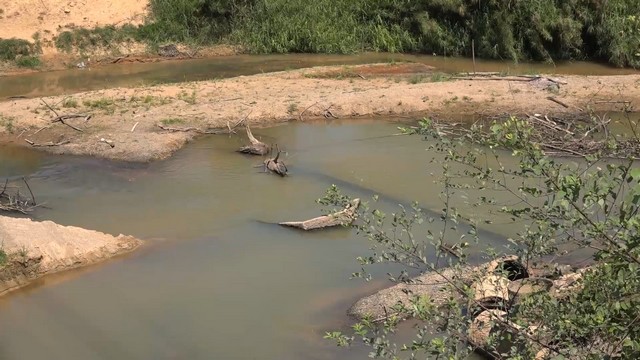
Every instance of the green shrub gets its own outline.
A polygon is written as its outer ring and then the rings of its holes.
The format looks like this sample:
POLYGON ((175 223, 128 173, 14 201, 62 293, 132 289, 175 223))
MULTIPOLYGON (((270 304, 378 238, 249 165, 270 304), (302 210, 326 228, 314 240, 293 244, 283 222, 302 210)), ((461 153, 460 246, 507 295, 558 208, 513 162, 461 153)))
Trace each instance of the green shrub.
POLYGON ((39 57, 35 56, 23 56, 16 58, 15 62, 17 66, 27 68, 33 68, 31 69, 37 68, 41 65, 41 61, 39 57))
POLYGON ((143 31, 146 38, 155 42, 170 41, 209 43, 215 42, 230 33, 232 24, 236 17, 238 12, 251 7, 255 1, 251 0, 151 0, 150 3, 152 24, 146 26, 143 31))
POLYGON ((77 29, 61 33, 55 40, 57 48, 68 51, 75 47, 81 49, 91 46, 106 46, 112 43, 131 40, 147 42, 152 45, 169 42, 212 44, 228 41, 246 46, 249 51, 256 53, 351 53, 361 51, 415 52, 452 56, 470 56, 473 41, 477 57, 497 59, 551 61, 577 59, 593 59, 604 60, 618 66, 640 66, 640 0, 589 1, 585 0, 538 0, 503 2, 499 1, 455 0, 414 1, 400 0, 318 0, 311 2, 303 0, 150 0, 151 14, 146 24, 139 26, 128 25, 120 27, 110 26, 91 29, 77 29))
POLYGON ((34 52, 33 44, 25 40, 21 39, 11 38, 13 39, 0 39, 0 60, 9 61, 13 61, 19 56, 28 56, 33 54, 34 52))
POLYGON ((62 32, 55 39, 55 45, 60 51, 70 52, 75 48, 82 50, 93 47, 106 47, 115 44, 131 41, 141 41, 145 40, 144 33, 141 26, 136 26, 128 24, 120 27, 111 25, 102 27, 96 27, 92 29, 79 28, 62 32))

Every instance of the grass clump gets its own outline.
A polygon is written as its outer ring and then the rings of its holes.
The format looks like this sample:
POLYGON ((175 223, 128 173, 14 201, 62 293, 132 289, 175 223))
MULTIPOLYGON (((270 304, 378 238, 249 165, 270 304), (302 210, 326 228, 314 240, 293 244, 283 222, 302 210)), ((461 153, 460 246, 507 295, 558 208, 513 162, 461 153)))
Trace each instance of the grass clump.
POLYGON ((178 99, 183 101, 191 105, 195 105, 197 101, 196 92, 194 89, 191 93, 189 93, 185 91, 180 92, 177 97, 178 99))
POLYGON ((2 267, 7 264, 8 259, 8 255, 7 254, 4 250, 5 249, 0 249, 0 267, 2 267))
POLYGON ((0 115, 0 126, 4 127, 7 132, 9 133, 13 133, 14 131, 14 125, 13 123, 15 119, 12 117, 5 116, 1 114, 0 115))
POLYGON ((99 47, 108 47, 119 43, 145 40, 145 33, 144 26, 136 26, 128 24, 119 27, 111 25, 100 27, 96 27, 92 29, 80 28, 64 31, 57 36, 54 41, 55 46, 60 50, 68 53, 76 49, 83 51, 90 48, 99 47))
POLYGON ((102 98, 101 99, 89 100, 84 100, 83 103, 84 106, 91 109, 101 110, 108 114, 113 114, 115 111, 115 103, 112 99, 102 98))
POLYGON ((184 119, 178 118, 167 118, 161 120, 161 123, 166 126, 178 124, 182 124, 184 123, 184 119))
POLYGON ((430 82, 443 82, 451 80, 451 75, 445 73, 439 72, 434 72, 430 77, 430 82))
POLYGON ((79 106, 78 101, 72 98, 68 98, 63 101, 62 106, 65 108, 76 108, 79 106))
POLYGON ((436 72, 429 75, 427 74, 418 74, 414 75, 409 78, 409 83, 416 84, 426 82, 443 82, 451 80, 451 76, 447 74, 439 72, 436 72))
POLYGON ((361 78, 361 75, 356 72, 352 69, 348 67, 346 67, 336 71, 331 71, 317 72, 303 75, 307 78, 320 79, 334 79, 339 80, 348 79, 361 78))
POLYGON ((17 66, 24 68, 28 68, 33 69, 40 67, 42 63, 39 57, 35 56, 21 56, 17 58, 16 58, 15 62, 17 66))

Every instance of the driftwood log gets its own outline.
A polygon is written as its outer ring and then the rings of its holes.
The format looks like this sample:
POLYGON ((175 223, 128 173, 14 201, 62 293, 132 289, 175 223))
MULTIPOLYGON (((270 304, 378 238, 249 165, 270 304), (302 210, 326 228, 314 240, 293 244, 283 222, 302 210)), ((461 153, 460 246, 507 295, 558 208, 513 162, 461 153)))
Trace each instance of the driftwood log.
POLYGON ((248 154, 257 155, 263 156, 269 153, 271 149, 268 145, 260 141, 254 137, 252 133, 248 124, 245 124, 246 132, 248 137, 251 144, 242 147, 237 151, 239 152, 248 154))
POLYGON ((275 158, 270 158, 264 161, 264 165, 265 172, 268 171, 274 173, 283 177, 287 175, 288 170, 284 162, 279 159, 281 152, 279 149, 275 158))
POLYGON ((360 204, 360 199, 354 199, 341 211, 328 215, 318 217, 304 221, 286 222, 279 223, 283 226, 292 227, 308 231, 308 230, 321 229, 329 227, 349 225, 356 219, 356 212, 360 204))

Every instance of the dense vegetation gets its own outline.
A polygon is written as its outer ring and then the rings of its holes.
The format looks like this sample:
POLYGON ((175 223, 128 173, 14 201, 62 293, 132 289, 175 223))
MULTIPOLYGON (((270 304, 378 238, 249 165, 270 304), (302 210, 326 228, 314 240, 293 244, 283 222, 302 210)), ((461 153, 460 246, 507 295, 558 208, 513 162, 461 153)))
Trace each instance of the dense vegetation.
POLYGON ((260 53, 285 52, 347 53, 365 50, 382 51, 436 53, 442 55, 470 55, 472 39, 475 43, 477 55, 485 58, 519 60, 601 59, 619 66, 640 66, 640 0, 532 0, 528 1, 468 0, 318 0, 311 2, 300 0, 151 0, 152 18, 143 36, 156 41, 218 42, 222 40, 245 45, 251 51, 260 53))
MULTIPOLYGON (((505 319, 490 318, 491 335, 485 338, 486 345, 479 345, 499 359, 640 359, 640 213, 640 169, 632 158, 613 160, 608 157, 624 148, 638 149, 638 124, 626 114, 625 123, 632 134, 628 138, 607 133, 592 141, 601 141, 605 147, 570 161, 549 156, 542 150, 550 130, 536 129, 530 121, 511 118, 456 133, 431 121, 422 121, 419 127, 405 130, 424 135, 433 158, 429 171, 435 171, 439 164, 442 169, 440 182, 443 207, 440 214, 430 214, 416 205, 390 214, 379 209, 365 203, 359 211, 359 223, 353 226, 372 243, 372 254, 358 258, 363 270, 353 276, 369 278, 367 270, 370 265, 390 263, 403 265, 405 270, 388 274, 392 281, 416 284, 410 274, 421 272, 435 274, 448 283, 447 299, 438 305, 434 300, 434 295, 406 290, 412 300, 386 309, 383 318, 365 318, 346 330, 327 333, 326 337, 337 341, 338 345, 360 344, 371 348, 370 357, 392 359, 467 359, 468 353, 477 349, 467 343, 473 324, 469 309, 479 305, 486 311, 488 305, 479 304, 470 283, 462 280, 469 271, 465 261, 478 252, 469 250, 479 244, 477 224, 508 222, 521 225, 521 230, 508 241, 506 253, 517 254, 523 264, 547 263, 566 251, 581 250, 593 265, 568 292, 561 296, 543 291, 522 297, 515 306, 498 304, 498 308, 505 311, 505 319), (408 317, 412 318, 416 336, 408 340, 394 336, 401 320, 408 317), (443 246, 453 247, 452 242, 462 251, 453 257, 443 246), (442 264, 450 264, 452 273, 443 273, 442 264)), ((350 199, 333 187, 319 203, 342 208, 350 199)), ((485 249, 488 258, 492 259, 504 249, 485 249)), ((588 126, 578 131, 590 142, 588 126)), ((594 124, 601 118, 593 117, 594 124)))
POLYGON ((471 56, 473 41, 477 56, 493 59, 553 61, 576 59, 602 60, 618 66, 640 66, 640 0, 551 0, 509 1, 487 0, 318 0, 311 2, 303 0, 150 0, 151 14, 146 24, 139 27, 129 26, 118 28, 112 26, 89 30, 85 29, 63 32, 56 42, 57 47, 68 51, 74 46, 81 49, 91 45, 103 45, 126 40, 144 41, 153 45, 165 42, 180 42, 196 44, 213 44, 223 42, 243 45, 250 51, 256 53, 280 53, 295 52, 318 53, 351 53, 361 51, 415 52, 452 56, 456 55, 471 56))

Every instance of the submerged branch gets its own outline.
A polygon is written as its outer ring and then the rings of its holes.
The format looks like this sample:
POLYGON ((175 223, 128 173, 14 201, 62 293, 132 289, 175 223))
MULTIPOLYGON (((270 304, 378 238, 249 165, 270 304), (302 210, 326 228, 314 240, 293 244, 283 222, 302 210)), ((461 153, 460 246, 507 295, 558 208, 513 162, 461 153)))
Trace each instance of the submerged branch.
POLYGON ((12 187, 16 191, 8 191, 9 187, 9 179, 6 179, 1 193, 0 194, 0 212, 4 211, 5 212, 19 213, 27 215, 40 205, 36 203, 35 196, 27 180, 23 176, 22 180, 26 186, 32 198, 24 197, 20 192, 20 187, 12 187))

